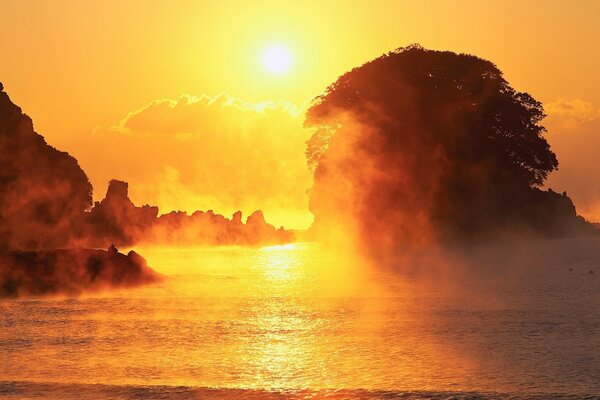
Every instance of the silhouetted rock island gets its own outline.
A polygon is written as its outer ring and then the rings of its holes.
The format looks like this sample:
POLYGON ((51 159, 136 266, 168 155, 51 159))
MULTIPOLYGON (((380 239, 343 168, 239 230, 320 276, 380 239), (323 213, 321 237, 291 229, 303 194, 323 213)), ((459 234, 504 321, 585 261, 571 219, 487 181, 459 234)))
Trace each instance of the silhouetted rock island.
POLYGON ((292 233, 281 228, 277 229, 266 222, 262 211, 257 210, 248 217, 245 224, 242 221, 242 212, 237 210, 230 219, 211 211, 196 211, 189 215, 185 212, 175 211, 160 215, 158 207, 149 205, 137 206, 128 198, 128 183, 117 180, 110 180, 105 198, 94 205, 90 212, 86 213, 83 237, 86 244, 93 247, 106 247, 110 242, 122 246, 127 246, 140 243, 161 244, 206 245, 251 245, 284 243, 294 240, 292 233))
POLYGON ((112 288, 128 288, 162 281, 162 276, 151 269, 144 258, 132 250, 126 255, 120 252, 112 245, 108 250, 74 249, 66 249, 35 251, 13 251, 0 253, 0 297, 40 296, 45 295, 76 295, 80 293, 112 288))
POLYGON ((307 158, 314 171, 314 185, 310 193, 310 209, 315 216, 313 231, 326 238, 340 225, 352 226, 358 244, 377 257, 391 250, 433 243, 468 243, 514 236, 558 237, 598 234, 597 228, 578 215, 570 197, 542 188, 548 174, 557 169, 558 161, 545 138, 546 129, 541 123, 545 115, 542 105, 530 95, 513 89, 492 62, 467 54, 428 50, 417 44, 388 53, 344 74, 314 100, 306 115, 305 125, 316 130, 307 143, 307 158))

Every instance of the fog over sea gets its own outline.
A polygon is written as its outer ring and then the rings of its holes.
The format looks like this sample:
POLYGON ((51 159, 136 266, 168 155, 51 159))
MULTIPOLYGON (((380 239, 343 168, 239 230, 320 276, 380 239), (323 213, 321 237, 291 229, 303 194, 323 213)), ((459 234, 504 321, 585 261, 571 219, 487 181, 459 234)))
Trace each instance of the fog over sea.
MULTIPOLYGON (((169 277, 161 284, 133 290, 104 292, 79 297, 0 300, 0 398, 5 399, 195 399, 319 399, 600 399, 600 239, 566 239, 533 243, 527 256, 510 244, 476 250, 470 261, 481 274, 470 280, 441 270, 397 275, 374 270, 354 280, 344 278, 344 262, 318 244, 307 243, 261 248, 226 247, 218 248, 159 248, 139 249, 153 268, 169 277)), ((461 276, 474 276, 466 269, 461 276)))

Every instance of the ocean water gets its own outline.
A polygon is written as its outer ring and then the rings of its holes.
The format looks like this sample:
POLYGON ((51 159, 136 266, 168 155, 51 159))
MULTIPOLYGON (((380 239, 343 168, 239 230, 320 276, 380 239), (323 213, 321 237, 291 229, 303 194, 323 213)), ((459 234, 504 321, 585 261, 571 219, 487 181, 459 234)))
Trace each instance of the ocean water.
POLYGON ((262 248, 140 249, 152 267, 169 276, 162 284, 128 291, 108 291, 75 298, 16 299, 0 301, 0 399, 286 399, 600 399, 600 242, 596 238, 542 242, 519 247, 512 244, 457 253, 440 261, 436 256, 399 274, 354 264, 352 257, 342 257, 315 244, 300 244, 262 248))

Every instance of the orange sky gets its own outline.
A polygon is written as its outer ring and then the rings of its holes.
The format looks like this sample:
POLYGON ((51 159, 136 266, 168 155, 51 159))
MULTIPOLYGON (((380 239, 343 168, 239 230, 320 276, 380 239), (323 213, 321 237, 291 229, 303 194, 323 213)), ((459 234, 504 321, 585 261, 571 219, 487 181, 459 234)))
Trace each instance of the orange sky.
POLYGON ((557 190, 567 190, 584 216, 600 221, 600 170, 595 162, 600 149, 600 58, 599 1, 513 1, 509 2, 453 1, 406 2, 394 1, 264 1, 258 2, 236 1, 0 1, 0 79, 14 102, 33 118, 36 129, 51 144, 76 156, 92 181, 96 199, 104 195, 107 180, 113 177, 129 180, 134 202, 157 204, 163 209, 210 209, 229 214, 239 208, 246 213, 260 207, 274 224, 302 228, 310 224, 306 192, 312 180, 304 166, 303 143, 310 133, 302 128, 302 107, 342 73, 389 50, 416 42, 428 48, 472 53, 496 62, 514 88, 528 92, 547 105, 549 140, 561 163, 559 172, 552 174, 549 184, 557 190), (261 54, 266 47, 276 44, 287 47, 293 57, 290 71, 273 76, 261 66, 261 54))

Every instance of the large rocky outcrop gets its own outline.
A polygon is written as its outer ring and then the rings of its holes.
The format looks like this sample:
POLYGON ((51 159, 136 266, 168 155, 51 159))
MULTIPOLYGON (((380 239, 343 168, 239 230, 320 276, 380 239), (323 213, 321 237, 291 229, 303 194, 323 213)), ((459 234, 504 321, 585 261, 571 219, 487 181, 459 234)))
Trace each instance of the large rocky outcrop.
POLYGON ((316 132, 307 143, 308 164, 315 168, 315 181, 310 193, 310 209, 315 215, 314 231, 330 237, 332 231, 344 226, 368 252, 378 256, 394 249, 438 242, 472 242, 514 235, 565 236, 595 233, 595 228, 577 215, 574 205, 567 196, 541 189, 548 174, 558 167, 558 162, 543 134, 547 131, 541 123, 545 115, 542 104, 526 93, 514 90, 493 63, 471 55, 429 50, 415 45, 395 50, 344 74, 318 97, 307 111, 306 126, 316 128, 316 132))
POLYGON ((0 249, 27 249, 54 248, 66 245, 79 234, 79 230, 84 211, 90 207, 92 202, 92 187, 86 175, 72 156, 47 144, 43 137, 34 131, 32 120, 13 104, 0 83, 0 249))

